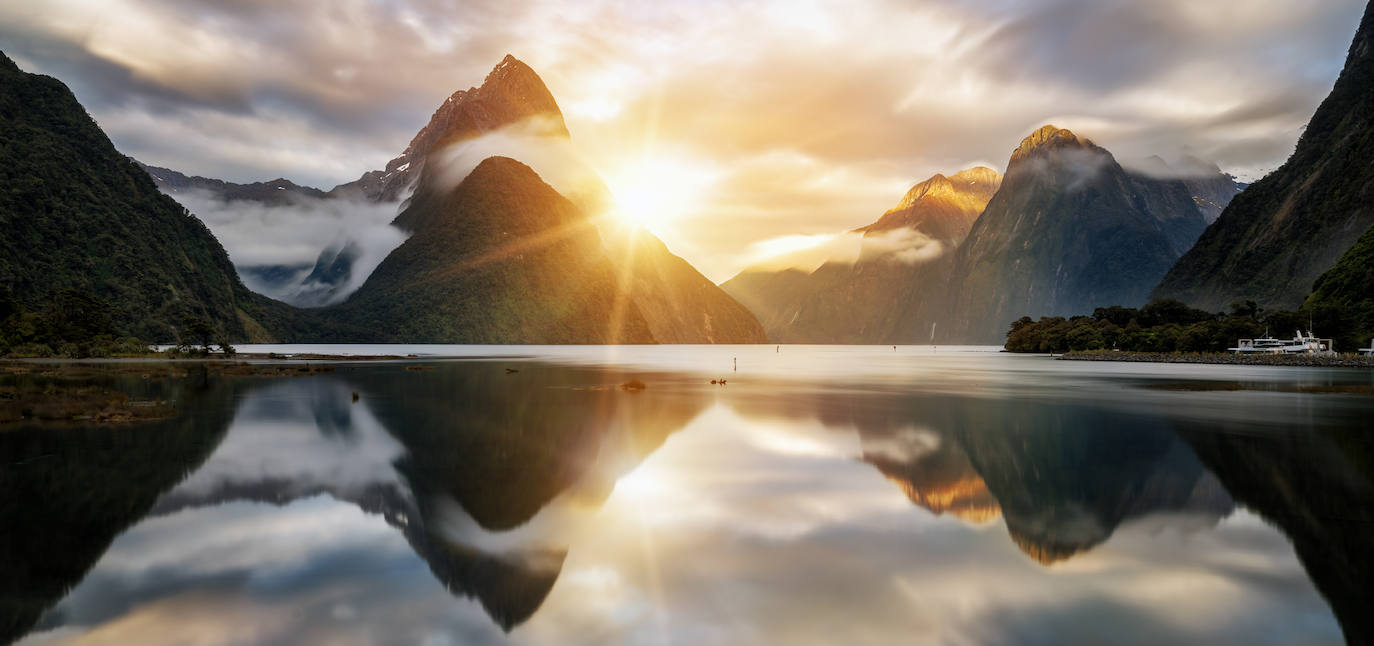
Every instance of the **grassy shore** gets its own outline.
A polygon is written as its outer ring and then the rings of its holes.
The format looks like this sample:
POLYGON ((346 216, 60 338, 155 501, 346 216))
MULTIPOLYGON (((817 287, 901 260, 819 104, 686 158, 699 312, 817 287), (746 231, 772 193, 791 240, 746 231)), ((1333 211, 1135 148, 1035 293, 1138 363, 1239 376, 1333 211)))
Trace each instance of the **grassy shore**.
POLYGON ((1068 352, 1056 358, 1060 360, 1081 361, 1098 361, 1235 365, 1374 368, 1374 358, 1352 354, 1342 354, 1334 356, 1261 354, 1255 355, 1240 355, 1228 353, 1168 353, 1105 351, 1068 352))
POLYGON ((133 393, 143 389, 129 383, 214 377, 241 378, 292 378, 313 376, 335 372, 333 364, 298 361, 187 360, 101 359, 66 360, 0 360, 0 431, 11 425, 40 424, 130 424, 171 417, 177 413, 174 403, 155 397, 140 397, 133 393))

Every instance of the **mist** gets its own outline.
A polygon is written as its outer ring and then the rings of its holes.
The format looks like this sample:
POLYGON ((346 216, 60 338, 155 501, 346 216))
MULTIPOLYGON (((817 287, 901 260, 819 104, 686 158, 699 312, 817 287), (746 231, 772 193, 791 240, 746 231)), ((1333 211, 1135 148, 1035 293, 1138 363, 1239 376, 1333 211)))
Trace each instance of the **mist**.
POLYGON ((398 203, 378 203, 342 198, 323 199, 299 197, 284 205, 272 205, 246 200, 227 201, 205 191, 190 190, 169 194, 205 223, 224 247, 245 285, 255 292, 301 307, 316 307, 338 303, 357 290, 381 261, 407 238, 406 233, 390 224, 398 209, 398 203), (346 280, 329 286, 304 283, 323 252, 343 249, 351 245, 355 251, 346 280))
POLYGON ((1132 159, 1119 161, 1124 168, 1133 173, 1153 179, 1163 180, 1213 179, 1224 174, 1216 165, 1194 157, 1183 157, 1172 162, 1167 162, 1158 156, 1152 156, 1142 159, 1132 159))
POLYGON ((546 117, 535 116, 484 134, 476 138, 453 143, 432 153, 428 163, 436 165, 429 172, 438 189, 445 192, 453 190, 485 159, 495 156, 509 157, 529 166, 542 180, 589 214, 594 214, 609 205, 610 194, 603 180, 567 137, 551 134, 557 131, 546 117))
POLYGON ((750 254, 753 260, 745 271, 778 271, 793 269, 811 272, 828 263, 852 265, 860 261, 875 262, 885 261, 913 265, 930 262, 942 256, 947 250, 946 245, 914 229, 898 229, 868 234, 852 231, 833 234, 792 235, 773 238, 750 245, 750 254))

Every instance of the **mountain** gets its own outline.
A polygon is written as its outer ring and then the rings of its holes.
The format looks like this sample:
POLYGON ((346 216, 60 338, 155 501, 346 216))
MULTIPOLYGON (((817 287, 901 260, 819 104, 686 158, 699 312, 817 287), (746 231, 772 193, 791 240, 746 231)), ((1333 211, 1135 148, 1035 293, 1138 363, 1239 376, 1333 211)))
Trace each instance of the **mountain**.
POLYGON ((226 202, 249 201, 272 205, 283 205, 300 198, 322 199, 328 197, 328 193, 312 187, 301 186, 283 178, 246 184, 240 184, 197 176, 189 176, 171 169, 147 165, 133 158, 128 158, 150 175, 156 186, 164 192, 174 196, 191 191, 199 191, 226 202))
MULTIPOLYGON (((537 157, 559 158, 564 167, 552 169, 556 174, 577 176, 581 181, 557 187, 599 236, 600 244, 583 248, 595 258, 609 258, 615 269, 616 289, 628 298, 627 324, 646 323, 651 336, 629 335, 641 342, 682 343, 761 343, 767 340, 762 327, 752 314, 646 230, 619 226, 606 215, 612 196, 595 172, 563 153, 571 140, 557 102, 537 74, 526 64, 508 55, 488 74, 481 86, 455 92, 439 107, 402 153, 379 169, 321 195, 344 202, 397 203, 404 209, 393 224, 421 236, 431 230, 414 227, 414 221, 431 219, 433 209, 443 208, 442 200, 428 194, 456 178, 447 177, 464 164, 463 156, 478 148, 473 140, 503 130, 515 148, 508 157, 532 150, 537 157), (412 210, 406 200, 427 200, 425 209, 412 210)), ((313 265, 277 265, 240 268, 257 284, 301 306, 318 306, 336 299, 347 284, 357 284, 356 253, 347 254, 348 244, 324 249, 313 265)), ((476 327, 462 331, 452 325, 410 327, 415 332, 433 333, 441 328, 453 336, 425 336, 430 339, 505 338, 511 343, 535 341, 510 335, 515 329, 479 330, 490 321, 470 318, 465 323, 476 327)), ((370 314, 362 310, 373 306, 393 311, 385 294, 376 292, 335 312, 321 311, 322 320, 368 321, 386 319, 387 310, 370 314)), ((307 338, 314 336, 336 340, 414 340, 396 336, 395 330, 364 332, 365 338, 341 337, 331 328, 316 335, 298 325, 292 329, 307 338)), ((251 186, 220 183, 210 186, 224 195, 257 194, 251 186)), ((417 249, 428 249, 437 255, 432 260, 441 263, 447 252, 417 240, 406 253, 412 262, 417 249)), ((569 331, 539 338, 608 338, 569 331)), ((554 204, 544 196, 525 205, 554 204)), ((491 245, 512 243, 507 239, 489 238, 491 245)), ((524 185, 533 185, 523 173, 514 173, 524 185)), ((382 283, 393 285, 398 276, 386 276, 382 283)), ((574 217, 562 213, 549 215, 554 220, 574 217)), ((472 294, 455 294, 455 298, 468 301, 472 294)), ((483 200, 469 191, 468 196, 477 203, 483 200)))
POLYGON ((952 255, 1003 180, 1000 173, 980 166, 948 176, 938 174, 913 186, 901 200, 873 223, 850 233, 861 235, 857 260, 828 262, 809 274, 793 268, 776 271, 747 270, 721 285, 724 290, 746 305, 760 318, 771 340, 788 343, 908 343, 929 340, 929 293, 941 289, 948 278, 952 255))
POLYGON ((1151 156, 1133 165, 1127 166, 1129 171, 1151 178, 1164 180, 1175 179, 1183 183, 1207 224, 1214 222, 1229 203, 1246 185, 1237 181, 1234 176, 1226 174, 1214 163, 1189 155, 1176 160, 1171 164, 1157 156, 1151 156))
POLYGON ((1315 282, 1313 290, 1303 305, 1308 310, 1330 309, 1339 312, 1346 320, 1345 328, 1349 334, 1348 338, 1336 339, 1336 347, 1342 351, 1353 351, 1359 347, 1370 347, 1369 343, 1374 337, 1374 295, 1369 287, 1374 284, 1374 226, 1371 226, 1342 257, 1336 265, 1321 275, 1315 282))
POLYGON ((1151 289, 1203 230, 1206 224, 1187 186, 1180 180, 1157 179, 1126 171, 1107 150, 1066 130, 1047 125, 1025 138, 1011 156, 1003 182, 954 256, 948 301, 950 316, 939 325, 942 340, 965 342, 1001 342, 1011 321, 1021 316, 1064 315, 1087 312, 1105 305, 1143 305, 1151 289))
POLYGON ((373 331, 374 340, 419 343, 554 344, 649 343, 655 340, 638 308, 619 289, 616 270, 604 252, 597 229, 584 213, 542 180, 528 167, 510 158, 494 157, 482 161, 458 186, 447 192, 425 173, 410 204, 394 223, 414 234, 388 256, 348 301, 329 310, 327 315, 373 331))
POLYGON ((769 340, 761 324, 749 310, 700 273, 685 260, 673 254, 662 241, 643 228, 618 226, 613 223, 602 223, 601 230, 608 254, 616 264, 621 288, 642 314, 654 338, 660 343, 690 344, 739 343, 764 343, 769 340))
POLYGON ((1218 312, 1236 300, 1253 300, 1264 308, 1297 308, 1311 289, 1314 281, 1337 261, 1374 222, 1374 90, 1374 4, 1369 5, 1358 28, 1344 68, 1330 93, 1314 114, 1290 158, 1280 168, 1242 191, 1162 280, 1153 296, 1179 299, 1197 308, 1218 312))
POLYGON ((0 183, 7 187, 0 196, 0 284, 28 307, 37 309, 58 290, 74 290, 100 299, 111 305, 111 320, 118 332, 151 341, 175 341, 186 316, 201 317, 233 340, 267 340, 266 320, 283 305, 252 294, 240 281, 224 249, 202 223, 159 189, 139 165, 120 154, 64 84, 52 78, 23 72, 9 59, 0 53, 0 183))
POLYGON ((1217 478, 1207 471, 1185 442, 1178 437, 1169 420, 1090 405, 1049 404, 1029 399, 992 401, 949 393, 830 393, 770 401, 725 392, 722 401, 748 419, 805 421, 819 424, 833 432, 858 432, 862 461, 874 467, 916 506, 978 526, 1001 520, 1011 541, 1030 558, 1046 566, 1083 554, 1104 543, 1124 524, 1153 517, 1188 517, 1190 523, 1214 523, 1234 512, 1235 504, 1217 478))
MULTIPOLYGON (((22 637, 85 576, 111 545, 112 541, 150 511, 162 493, 178 484, 207 459, 224 436, 231 422, 228 415, 185 414, 136 426, 10 427, 0 434, 0 458, 6 466, 0 470, 0 487, 7 493, 0 500, 0 522, 7 529, 0 534, 0 595, 0 644, 10 644, 22 637)), ((182 411, 232 411, 243 381, 186 379, 143 381, 138 386, 174 400, 182 411)))
MULTIPOLYGON (((350 283, 355 267, 363 255, 360 241, 375 233, 375 228, 360 226, 355 213, 376 211, 376 207, 362 209, 344 192, 327 192, 279 178, 265 182, 241 184, 197 176, 189 176, 171 169, 147 165, 130 158, 148 173, 160 190, 179 202, 230 241, 239 240, 240 247, 228 249, 234 257, 256 257, 251 247, 263 236, 280 235, 275 228, 291 229, 289 222, 296 221, 295 230, 310 227, 310 238, 300 242, 307 244, 334 238, 334 242, 320 251, 314 262, 237 262, 234 267, 243 281, 252 291, 302 307, 320 307, 344 299, 350 283), (237 222, 267 223, 268 228, 250 236, 234 236, 237 222)), ((370 271, 379 258, 375 259, 356 271, 370 271)))
POLYGON ((1367 582, 1374 579, 1374 561, 1368 557, 1368 546, 1374 543, 1374 446, 1366 421, 1353 412, 1342 424, 1317 423, 1294 426, 1275 425, 1257 434, 1254 424, 1238 422, 1197 422, 1180 424, 1177 432, 1236 501, 1286 535, 1302 568, 1331 607, 1349 644, 1374 644, 1374 618, 1368 610, 1374 606, 1374 593, 1367 582))
MULTIPOLYGON (((549 342, 599 343, 612 337, 628 342, 695 343, 755 343, 767 340, 755 317, 644 229, 627 229, 609 221, 605 215, 611 194, 594 172, 571 160, 565 160, 576 176, 587 178, 583 185, 559 187, 566 192, 556 200, 544 193, 536 200, 515 200, 523 209, 538 204, 559 210, 571 205, 574 211, 553 216, 572 223, 574 236, 590 267, 604 258, 611 262, 616 283, 611 293, 624 294, 625 300, 614 299, 615 309, 602 310, 602 318, 613 312, 624 319, 622 330, 564 329, 538 339, 581 339, 549 342), (595 246, 581 236, 589 232, 599 241, 595 246)), ((432 228, 419 226, 438 217, 437 210, 454 206, 433 194, 445 165, 452 166, 451 147, 503 128, 514 128, 526 145, 551 151, 566 145, 570 137, 557 103, 536 73, 524 63, 507 55, 486 78, 482 86, 452 94, 401 155, 386 165, 386 170, 369 173, 356 182, 336 188, 335 193, 355 191, 376 199, 398 199, 413 186, 412 203, 394 224, 414 233, 414 243, 405 253, 409 259, 422 248, 431 250, 439 264, 457 262, 447 250, 432 246, 425 240, 432 228), (438 168, 431 168, 440 153, 446 154, 438 168)), ((374 289, 349 300, 344 307, 349 321, 373 320, 361 310, 374 306, 396 311, 386 304, 388 294, 374 289)), ((443 327, 460 338, 506 338, 513 342, 536 342, 511 333, 536 330, 539 325, 519 326, 507 321, 500 331, 460 331, 451 324, 443 327)), ((515 170, 507 164, 496 164, 507 168, 499 177, 550 190, 530 169, 515 170)), ((568 294, 584 289, 600 289, 581 284, 571 290, 555 288, 550 282, 546 295, 565 308, 568 294)), ((500 253, 495 245, 541 246, 541 240, 513 240, 490 237, 491 253, 500 253)), ((470 185, 463 198, 477 204, 485 201, 470 185)), ((561 272, 548 267, 531 269, 552 279, 561 272)), ((511 315, 522 308, 539 309, 531 300, 511 310, 511 315)), ((484 181, 481 186, 498 192, 507 188, 484 181)), ((376 271, 398 267, 390 257, 376 271)), ((395 276, 380 276, 381 284, 391 284, 395 276)), ((595 310, 584 310, 581 314, 593 317, 595 310)), ((511 305, 492 302, 491 308, 511 305)), ((538 249, 522 252, 526 258, 538 249)), ((511 230, 501 234, 519 237, 511 230)), ((372 279, 361 288, 368 291, 372 279)), ((482 318, 481 326, 493 323, 482 318)))
POLYGON ((897 204, 874 223, 856 230, 868 234, 910 229, 939 241, 953 241, 956 245, 966 237, 973 223, 1000 186, 1003 178, 998 172, 985 167, 975 167, 958 172, 950 177, 938 174, 912 187, 897 204))
POLYGON ((1173 167, 1180 169, 1176 178, 1184 183, 1208 225, 1217 220, 1226 207, 1247 185, 1237 181, 1234 177, 1223 173, 1216 164, 1189 156, 1177 161, 1173 167))
POLYGON ((481 86, 455 92, 435 111, 427 125, 418 132, 401 155, 389 161, 383 169, 367 172, 357 180, 337 187, 330 192, 336 194, 359 193, 374 201, 398 201, 405 198, 408 190, 416 184, 431 154, 444 146, 523 122, 530 123, 533 134, 566 138, 570 136, 556 101, 538 75, 528 65, 508 54, 487 76, 481 86))

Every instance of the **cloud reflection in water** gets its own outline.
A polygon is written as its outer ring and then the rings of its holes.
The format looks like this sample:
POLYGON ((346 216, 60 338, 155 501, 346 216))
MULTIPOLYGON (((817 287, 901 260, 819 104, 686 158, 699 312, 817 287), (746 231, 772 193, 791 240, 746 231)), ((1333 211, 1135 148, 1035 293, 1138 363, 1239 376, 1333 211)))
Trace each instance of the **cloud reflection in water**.
POLYGON ((505 382, 501 362, 449 363, 432 372, 408 373, 395 366, 366 366, 319 378, 271 383, 244 391, 226 436, 204 465, 158 501, 152 514, 124 533, 23 643, 86 643, 183 640, 205 643, 883 643, 916 639, 928 643, 1085 642, 1339 643, 1342 635, 1284 535, 1235 503, 1164 418, 1139 412, 1027 399, 857 392, 794 385, 718 389, 665 375, 649 375, 650 390, 637 394, 591 388, 619 382, 617 371, 529 363, 505 382))

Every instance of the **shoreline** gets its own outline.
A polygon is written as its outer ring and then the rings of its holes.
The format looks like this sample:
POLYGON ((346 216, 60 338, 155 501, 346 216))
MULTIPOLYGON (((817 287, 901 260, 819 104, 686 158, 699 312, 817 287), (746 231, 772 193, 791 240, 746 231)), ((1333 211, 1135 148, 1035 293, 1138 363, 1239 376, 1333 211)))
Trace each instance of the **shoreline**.
POLYGON ((321 361, 341 362, 346 361, 371 362, 390 361, 419 361, 458 358, 462 357, 406 355, 350 355, 316 354, 238 353, 232 356, 213 354, 205 356, 179 356, 175 357, 154 355, 74 358, 66 357, 0 357, 0 363, 51 364, 98 364, 121 363, 195 363, 228 364, 248 362, 259 363, 290 363, 321 361))
POLYGON ((1327 356, 1270 354, 1247 355, 1225 354, 1198 354, 1108 351, 1081 351, 1068 353, 1058 356, 1055 360, 1190 364, 1264 366, 1362 368, 1374 368, 1374 358, 1351 354, 1344 354, 1333 357, 1327 356))

